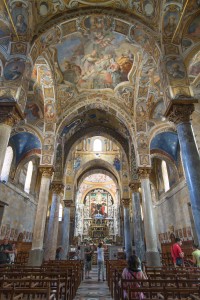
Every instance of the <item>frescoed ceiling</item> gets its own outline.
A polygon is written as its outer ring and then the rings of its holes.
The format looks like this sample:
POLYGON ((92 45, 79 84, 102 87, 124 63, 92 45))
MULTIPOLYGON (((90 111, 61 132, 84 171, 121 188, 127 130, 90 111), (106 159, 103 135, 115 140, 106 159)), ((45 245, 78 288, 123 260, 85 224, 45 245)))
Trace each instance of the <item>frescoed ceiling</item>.
MULTIPOLYGON (((198 51, 200 26, 200 0, 164 0, 160 1, 154 0, 75 0, 35 0, 31 1, 13 0, 7 0, 8 8, 1 0, 0 7, 0 99, 6 95, 18 100, 25 117, 24 123, 42 135, 51 135, 53 143, 56 131, 65 143, 73 136, 78 139, 80 131, 87 133, 92 128, 101 129, 110 133, 114 132, 123 139, 123 143, 127 146, 133 138, 141 142, 140 134, 147 138, 149 131, 153 128, 168 124, 164 114, 166 109, 164 89, 161 83, 166 83, 166 73, 174 79, 173 66, 178 66, 179 74, 174 88, 183 91, 185 82, 180 84, 180 80, 188 74, 191 86, 196 97, 200 96, 200 83, 199 78, 200 60, 198 51), (162 58, 170 56, 167 70, 162 69, 162 58), (182 57, 186 61, 187 73, 183 66, 183 62, 179 61, 178 56, 182 57)), ((175 159, 176 155, 170 147, 163 135, 161 140, 167 148, 167 153, 175 159)), ((161 149, 162 145, 157 139, 152 141, 151 147, 161 149)), ((23 147, 28 150, 41 148, 32 143, 23 147)), ((26 150, 19 150, 18 160, 25 154, 26 150)), ((53 162, 53 153, 51 157, 45 159, 49 162, 53 162)))

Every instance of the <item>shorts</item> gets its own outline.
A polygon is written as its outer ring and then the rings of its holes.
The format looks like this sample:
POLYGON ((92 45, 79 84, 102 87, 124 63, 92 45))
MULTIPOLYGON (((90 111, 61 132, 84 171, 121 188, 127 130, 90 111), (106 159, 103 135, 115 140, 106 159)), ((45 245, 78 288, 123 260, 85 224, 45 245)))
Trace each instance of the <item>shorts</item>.
POLYGON ((91 271, 91 266, 92 264, 91 260, 89 261, 85 260, 85 271, 91 271))

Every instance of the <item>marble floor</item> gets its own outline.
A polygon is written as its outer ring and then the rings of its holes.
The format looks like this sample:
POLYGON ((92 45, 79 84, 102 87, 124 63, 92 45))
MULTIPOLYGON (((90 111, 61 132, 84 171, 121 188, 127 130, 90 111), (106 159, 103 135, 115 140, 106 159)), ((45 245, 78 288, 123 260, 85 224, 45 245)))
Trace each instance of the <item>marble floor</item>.
POLYGON ((98 282, 97 271, 97 267, 95 266, 93 266, 91 271, 90 274, 91 279, 84 279, 78 289, 75 297, 74 300, 112 300, 109 289, 108 288, 107 281, 102 281, 98 282))

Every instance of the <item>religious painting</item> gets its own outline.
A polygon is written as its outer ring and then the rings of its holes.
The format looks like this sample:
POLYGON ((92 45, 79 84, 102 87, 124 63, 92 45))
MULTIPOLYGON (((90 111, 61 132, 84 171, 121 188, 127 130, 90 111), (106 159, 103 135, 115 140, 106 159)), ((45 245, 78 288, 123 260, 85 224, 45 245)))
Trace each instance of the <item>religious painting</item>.
POLYGON ((200 15, 198 15, 193 21, 190 25, 188 29, 188 33, 190 37, 199 38, 200 34, 200 15))
POLYGON ((90 212, 90 217, 93 218, 104 218, 111 217, 112 212, 109 209, 109 207, 111 207, 113 203, 113 201, 112 197, 109 192, 106 191, 102 189, 95 189, 88 193, 85 198, 85 205, 90 212))
POLYGON ((23 61, 22 61, 19 60, 10 62, 5 66, 4 71, 4 75, 5 79, 11 81, 19 79, 22 75, 24 71, 25 67, 25 65, 23 61))
POLYGON ((119 33, 112 32, 112 19, 96 15, 95 16, 87 17, 78 20, 78 28, 79 32, 70 35, 65 38, 62 43, 60 43, 56 46, 58 51, 58 63, 63 75, 63 81, 70 83, 81 89, 96 89, 109 88, 113 89, 120 83, 128 80, 128 75, 132 67, 134 58, 133 54, 134 50, 133 46, 127 42, 126 37, 119 33))
POLYGON ((41 44, 42 48, 43 49, 51 45, 55 44, 59 42, 61 36, 61 32, 59 27, 58 26, 54 28, 53 28, 43 35, 40 39, 41 44))
POLYGON ((28 27, 28 19, 27 10, 22 6, 15 6, 15 7, 12 11, 12 16, 14 21, 15 27, 16 29, 18 34, 22 35, 26 34, 28 27))
POLYGON ((140 165, 149 165, 150 164, 149 155, 139 155, 140 165))
POLYGON ((189 69, 189 74, 190 76, 194 76, 194 77, 199 75, 200 73, 200 58, 199 56, 199 61, 197 61, 192 64, 191 65, 189 69))
POLYGON ((134 27, 136 26, 132 26, 132 28, 130 30, 130 40, 142 46, 145 46, 146 49, 146 47, 149 43, 149 39, 145 32, 142 29, 138 28, 134 27))
POLYGON ((45 87, 44 88, 44 97, 47 98, 54 98, 54 91, 53 87, 47 87, 49 88, 45 87))
POLYGON ((42 164, 51 164, 52 156, 46 155, 45 154, 42 158, 42 164))
POLYGON ((140 136, 137 140, 138 148, 142 149, 146 149, 148 146, 148 140, 147 136, 140 136))
POLYGON ((177 25, 179 18, 179 12, 175 9, 170 9, 164 16, 164 31, 166 35, 166 36, 170 36, 173 35, 174 32, 177 26, 177 25))
POLYGON ((48 14, 49 10, 49 7, 47 2, 42 1, 39 6, 39 12, 40 16, 44 17, 48 14))
POLYGON ((9 54, 18 54, 25 55, 27 50, 27 45, 25 43, 21 43, 17 42, 19 43, 12 43, 11 46, 11 53, 9 54))
POLYGON ((120 160, 116 155, 113 162, 113 165, 117 171, 120 171, 121 169, 121 164, 120 160))
POLYGON ((152 115, 152 119, 158 120, 162 120, 163 118, 164 113, 165 111, 165 107, 163 99, 161 102, 160 100, 154 109, 152 115))
POLYGON ((124 87, 119 89, 118 88, 118 92, 117 90, 119 96, 127 106, 131 106, 134 100, 134 92, 133 88, 129 87, 124 87))
POLYGON ((26 107, 24 113, 27 121, 29 122, 33 122, 38 120, 42 118, 42 114, 39 107, 35 102, 31 101, 27 101, 26 107))
POLYGON ((166 64, 167 70, 167 74, 168 72, 169 76, 175 79, 181 79, 185 78, 186 74, 185 69, 183 62, 177 59, 173 60, 169 60, 166 64))
POLYGON ((143 10, 146 16, 148 17, 152 17, 154 14, 154 8, 155 4, 154 0, 144 0, 143 3, 143 10))
POLYGON ((73 170, 74 169, 76 171, 80 168, 81 164, 81 160, 82 160, 79 154, 74 160, 73 170))
POLYGON ((44 116, 46 120, 53 121, 55 120, 55 109, 54 105, 52 101, 48 100, 49 101, 45 101, 44 112, 44 116))

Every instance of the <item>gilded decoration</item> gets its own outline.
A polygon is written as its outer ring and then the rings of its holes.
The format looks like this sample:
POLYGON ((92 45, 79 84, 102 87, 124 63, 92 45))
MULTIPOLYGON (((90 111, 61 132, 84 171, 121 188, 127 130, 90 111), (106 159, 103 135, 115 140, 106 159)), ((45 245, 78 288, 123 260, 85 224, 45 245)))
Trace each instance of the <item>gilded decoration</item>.
POLYGON ((10 102, 4 103, 6 102, 0 102, 0 123, 3 123, 7 125, 12 127, 18 123, 19 121, 23 119, 23 116, 20 110, 15 102, 10 102), (4 105, 6 106, 3 106, 4 105))
POLYGON ((121 200, 124 208, 129 208, 130 202, 130 198, 125 198, 127 199, 123 199, 121 200))
POLYGON ((54 172, 54 168, 51 166, 40 166, 39 168, 40 174, 41 172, 43 177, 51 178, 54 172))
POLYGON ((141 186, 141 183, 138 181, 132 181, 134 182, 130 182, 129 186, 132 191, 133 192, 135 193, 140 192, 138 191, 141 186))
POLYGON ((64 204, 66 208, 70 208, 72 206, 73 202, 73 200, 63 200, 64 204))
POLYGON ((55 194, 59 194, 63 193, 64 189, 64 185, 60 182, 55 182, 55 181, 51 183, 51 189, 55 194))
POLYGON ((151 168, 139 168, 138 170, 138 174, 141 180, 142 179, 148 179, 149 177, 151 172, 151 168))
POLYGON ((169 121, 173 122, 177 125, 181 123, 190 122, 191 118, 191 114, 192 114, 195 108, 194 109, 194 104, 189 104, 181 105, 175 104, 173 105, 172 105, 170 110, 168 111, 167 115, 166 115, 169 121))

